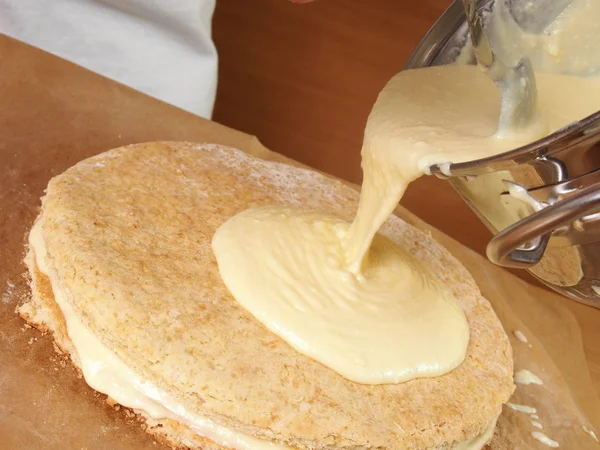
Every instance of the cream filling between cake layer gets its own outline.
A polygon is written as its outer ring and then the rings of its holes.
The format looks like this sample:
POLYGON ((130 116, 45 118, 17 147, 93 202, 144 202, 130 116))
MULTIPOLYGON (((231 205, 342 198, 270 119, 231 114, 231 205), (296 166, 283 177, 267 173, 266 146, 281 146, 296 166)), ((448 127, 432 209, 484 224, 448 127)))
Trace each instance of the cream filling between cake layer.
MULTIPOLYGON (((170 419, 187 426, 200 436, 209 439, 219 445, 236 450, 291 450, 291 447, 259 439, 246 434, 218 424, 207 418, 189 411, 179 402, 136 374, 114 353, 107 348, 81 321, 67 300, 59 281, 47 264, 47 251, 41 228, 41 219, 32 228, 29 238, 30 247, 33 252, 37 267, 41 273, 49 279, 55 300, 65 319, 68 335, 79 356, 82 372, 88 385, 95 390, 108 396, 116 402, 137 412, 142 413, 156 420, 170 419)), ((480 450, 492 437, 497 421, 497 416, 482 434, 455 445, 451 450, 480 450)))
POLYGON ((68 335, 79 356, 82 371, 87 384, 95 390, 108 396, 119 404, 145 414, 154 419, 170 419, 189 426, 195 433, 212 441, 219 445, 237 450, 284 450, 290 447, 255 438, 246 434, 218 424, 207 418, 190 412, 179 402, 133 372, 116 354, 111 351, 84 325, 68 302, 59 282, 46 263, 46 248, 41 229, 41 223, 39 219, 31 230, 29 241, 39 271, 49 279, 55 300, 65 319, 68 335))

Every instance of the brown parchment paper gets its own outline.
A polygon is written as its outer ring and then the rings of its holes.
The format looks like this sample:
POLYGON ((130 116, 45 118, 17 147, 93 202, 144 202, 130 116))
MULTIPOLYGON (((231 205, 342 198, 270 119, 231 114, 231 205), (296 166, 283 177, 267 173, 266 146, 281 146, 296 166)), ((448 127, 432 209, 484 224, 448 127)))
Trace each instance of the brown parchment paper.
MULTIPOLYGON (((37 212, 40 197, 49 179, 82 159, 105 150, 130 143, 157 140, 185 140, 226 144, 267 159, 287 161, 284 157, 267 150, 253 137, 201 119, 138 93, 43 52, 0 35, 0 228, 0 449, 164 449, 143 431, 133 416, 124 409, 116 411, 105 403, 103 396, 93 392, 77 374, 70 364, 54 352, 52 339, 29 327, 14 313, 15 307, 29 295, 23 263, 25 236, 37 212)), ((600 404, 591 383, 577 323, 560 296, 529 284, 500 269, 436 230, 430 230, 473 274, 484 294, 492 303, 510 337, 514 348, 516 369, 527 368, 544 380, 544 386, 518 386, 511 402, 536 407, 544 432, 566 449, 595 449, 600 447, 583 429, 600 427, 600 404), (517 329, 529 339, 528 345, 513 336, 517 329)), ((529 415, 505 407, 491 448, 497 449, 548 448, 531 438, 532 427, 529 415)), ((429 228, 406 210, 399 209, 398 214, 418 227, 429 228)))

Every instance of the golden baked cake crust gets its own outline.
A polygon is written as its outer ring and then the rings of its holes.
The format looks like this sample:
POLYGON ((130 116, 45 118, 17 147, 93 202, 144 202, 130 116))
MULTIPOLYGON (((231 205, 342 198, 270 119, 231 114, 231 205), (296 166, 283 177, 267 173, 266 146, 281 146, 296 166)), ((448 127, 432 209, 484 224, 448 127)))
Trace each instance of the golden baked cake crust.
POLYGON ((215 229, 224 221, 247 207, 276 203, 329 211, 351 220, 356 210, 358 195, 353 189, 315 172, 253 158, 237 150, 217 146, 182 143, 151 143, 123 147, 83 161, 49 182, 41 216, 50 269, 60 278, 69 302, 96 336, 132 368, 187 407, 225 426, 259 437, 299 448, 440 448, 483 432, 512 392, 512 351, 501 324, 466 269, 429 236, 393 216, 382 231, 410 251, 451 287, 464 309, 470 325, 471 338, 466 361, 453 372, 438 378, 414 380, 403 384, 370 386, 353 383, 292 349, 240 307, 223 286, 210 245, 215 229))

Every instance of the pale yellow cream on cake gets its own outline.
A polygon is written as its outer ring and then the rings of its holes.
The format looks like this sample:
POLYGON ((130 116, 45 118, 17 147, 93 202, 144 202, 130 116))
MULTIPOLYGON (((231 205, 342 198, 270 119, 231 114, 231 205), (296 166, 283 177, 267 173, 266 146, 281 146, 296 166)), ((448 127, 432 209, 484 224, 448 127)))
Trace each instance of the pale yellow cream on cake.
POLYGON ((368 119, 362 152, 363 182, 357 214, 351 224, 325 212, 275 206, 245 211, 225 223, 215 234, 213 246, 223 280, 236 299, 269 329, 283 338, 295 348, 353 381, 372 384, 403 382, 413 378, 439 376, 457 367, 464 360, 469 338, 468 324, 453 295, 440 280, 416 262, 414 257, 392 242, 376 234, 393 213, 409 183, 427 172, 431 165, 478 159, 519 147, 596 111, 600 104, 600 79, 538 73, 538 113, 531 127, 500 138, 496 135, 500 110, 500 94, 494 83, 475 66, 454 65, 404 71, 393 77, 380 94, 368 119))

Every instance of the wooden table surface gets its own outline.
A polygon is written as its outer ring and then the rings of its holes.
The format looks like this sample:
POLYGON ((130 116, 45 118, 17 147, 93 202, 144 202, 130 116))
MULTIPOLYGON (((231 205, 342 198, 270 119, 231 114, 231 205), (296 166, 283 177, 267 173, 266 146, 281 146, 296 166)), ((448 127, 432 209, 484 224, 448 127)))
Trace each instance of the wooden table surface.
MULTIPOLYGON (((449 4, 449 0, 422 0, 416 3, 393 0, 319 0, 313 4, 293 5, 284 0, 254 0, 245 2, 220 0, 217 4, 213 32, 220 56, 219 86, 214 118, 218 122, 255 135, 268 147, 318 169, 354 182, 360 182, 360 147, 365 120, 378 93, 389 78, 400 69, 420 39, 449 4)), ((410 187, 401 203, 426 221, 476 251, 483 253, 490 234, 446 182, 432 177, 423 177, 410 187)), ((576 316, 581 326, 587 359, 596 389, 600 394, 600 311, 565 299, 566 303, 576 316)), ((536 283, 526 272, 516 271, 519 276, 536 283)))

